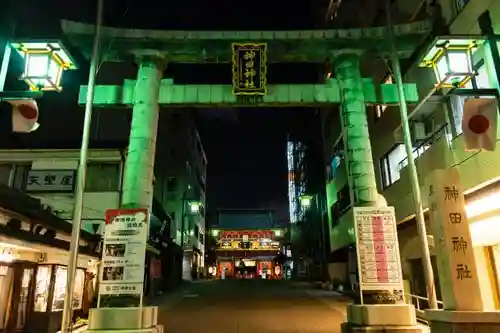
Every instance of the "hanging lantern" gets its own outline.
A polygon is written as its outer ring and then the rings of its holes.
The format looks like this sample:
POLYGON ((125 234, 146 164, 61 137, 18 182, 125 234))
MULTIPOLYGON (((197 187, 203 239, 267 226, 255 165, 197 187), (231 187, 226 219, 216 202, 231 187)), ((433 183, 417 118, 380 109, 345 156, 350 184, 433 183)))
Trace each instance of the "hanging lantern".
POLYGON ((476 74, 473 67, 472 56, 476 49, 480 41, 473 39, 464 39, 444 38, 442 37, 435 40, 419 64, 420 67, 432 67, 436 77, 436 86, 444 88, 463 88, 476 74))
POLYGON ((31 90, 36 91, 62 91, 61 83, 62 73, 66 70, 73 70, 78 68, 69 54, 61 43, 57 42, 12 42, 11 45, 24 59, 25 63, 24 71, 21 78, 27 83, 31 90))

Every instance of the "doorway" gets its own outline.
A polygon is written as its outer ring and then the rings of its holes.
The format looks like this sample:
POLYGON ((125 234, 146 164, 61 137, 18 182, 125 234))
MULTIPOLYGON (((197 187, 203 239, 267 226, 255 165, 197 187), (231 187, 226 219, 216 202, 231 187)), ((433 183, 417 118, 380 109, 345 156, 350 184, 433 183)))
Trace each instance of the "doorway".
POLYGON ((0 332, 9 332, 23 331, 25 327, 28 315, 32 310, 30 306, 33 295, 32 290, 35 265, 31 263, 23 263, 18 263, 0 264, 0 332))

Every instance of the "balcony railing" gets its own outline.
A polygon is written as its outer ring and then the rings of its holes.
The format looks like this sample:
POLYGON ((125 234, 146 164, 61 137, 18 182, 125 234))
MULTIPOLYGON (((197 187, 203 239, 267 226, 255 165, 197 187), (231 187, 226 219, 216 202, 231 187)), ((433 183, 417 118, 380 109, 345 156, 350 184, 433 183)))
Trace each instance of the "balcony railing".
MULTIPOLYGON (((405 294, 408 300, 408 304, 410 304, 414 305, 416 311, 416 315, 418 319, 423 320, 425 320, 425 310, 430 308, 429 307, 429 303, 428 298, 412 294, 405 294)), ((443 309, 443 302, 441 301, 437 301, 438 307, 439 309, 443 309)))
MULTIPOLYGON (((448 134, 448 124, 444 124, 438 128, 435 132, 420 143, 413 151, 413 155, 414 159, 416 159, 423 155, 427 149, 428 149, 436 142, 448 134)), ((400 171, 407 166, 408 162, 407 156, 398 163, 398 171, 400 171)))

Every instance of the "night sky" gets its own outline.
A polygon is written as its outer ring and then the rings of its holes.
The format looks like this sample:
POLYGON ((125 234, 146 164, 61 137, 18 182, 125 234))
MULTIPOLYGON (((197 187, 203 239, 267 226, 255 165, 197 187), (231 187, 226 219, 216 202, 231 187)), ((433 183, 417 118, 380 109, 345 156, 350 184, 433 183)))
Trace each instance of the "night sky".
MULTIPOLYGON (((287 196, 285 146, 287 133, 300 130, 310 125, 315 110, 309 109, 259 109, 224 110, 212 109, 200 110, 198 120, 200 130, 208 161, 208 186, 209 210, 219 207, 230 208, 273 208, 286 216, 287 208, 287 196)), ((105 0, 104 24, 132 28, 200 30, 268 30, 313 29, 313 0, 255 0, 251 1, 233 0, 177 1, 131 0, 105 0)), ((72 140, 82 127, 83 108, 76 106, 77 86, 86 83, 88 66, 84 61, 80 71, 66 76, 65 92, 56 96, 47 94, 41 102, 41 129, 32 134, 18 136, 14 139, 27 145, 31 142, 45 142, 54 138, 57 132, 57 139, 72 140)), ((72 20, 95 22, 96 0, 73 1, 52 0, 38 1, 34 0, 10 1, 11 9, 3 12, 13 13, 17 20, 16 34, 26 36, 30 34, 40 36, 59 33, 59 18, 72 20), (79 7, 77 3, 88 3, 79 7)), ((230 66, 190 66, 170 65, 164 77, 173 77, 176 83, 231 83, 230 66)), ((319 67, 293 64, 283 64, 269 67, 268 83, 312 83, 317 81, 319 67)), ((100 115, 99 111, 94 114, 94 137, 109 136, 113 133, 96 134, 97 116, 101 127, 104 122, 126 123, 126 114, 117 110, 100 115)))

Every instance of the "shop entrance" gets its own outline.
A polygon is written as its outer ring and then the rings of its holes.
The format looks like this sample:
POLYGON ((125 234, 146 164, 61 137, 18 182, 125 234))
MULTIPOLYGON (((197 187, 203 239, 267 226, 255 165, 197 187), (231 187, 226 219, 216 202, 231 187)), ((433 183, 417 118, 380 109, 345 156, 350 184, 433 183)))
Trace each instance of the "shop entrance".
POLYGON ((33 263, 25 262, 20 263, 16 263, 0 265, 0 332, 7 332, 23 331, 25 327, 28 313, 31 311, 30 306, 34 297, 31 286, 34 284, 35 266, 33 263))

